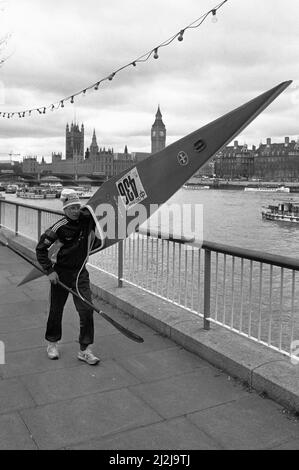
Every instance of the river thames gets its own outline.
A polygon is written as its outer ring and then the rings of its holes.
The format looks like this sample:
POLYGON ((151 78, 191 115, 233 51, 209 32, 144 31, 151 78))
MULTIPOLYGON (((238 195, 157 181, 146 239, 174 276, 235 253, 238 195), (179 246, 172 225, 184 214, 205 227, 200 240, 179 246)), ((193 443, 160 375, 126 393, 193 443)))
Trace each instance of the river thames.
MULTIPOLYGON (((189 190, 182 188, 167 202, 171 204, 202 204, 203 210, 203 240, 211 241, 233 246, 250 249, 297 258, 299 227, 298 223, 279 222, 263 220, 261 214, 262 207, 274 203, 285 201, 299 202, 299 194, 290 193, 247 192, 240 190, 219 190, 213 189, 189 190)), ((59 199, 49 200, 38 200, 22 199, 10 194, 5 194, 6 200, 10 200, 31 205, 57 210, 61 210, 62 206, 59 199)), ((87 199, 81 202, 86 203, 87 199)), ((92 189, 96 191, 97 187, 92 189)))

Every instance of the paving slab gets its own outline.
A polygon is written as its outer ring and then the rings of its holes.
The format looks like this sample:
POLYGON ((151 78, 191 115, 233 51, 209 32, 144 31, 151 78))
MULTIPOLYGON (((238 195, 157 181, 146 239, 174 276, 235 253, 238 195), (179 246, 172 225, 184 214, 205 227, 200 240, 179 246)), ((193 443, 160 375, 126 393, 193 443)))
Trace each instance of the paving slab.
MULTIPOLYGON (((104 336, 115 335, 120 335, 123 333, 121 333, 111 324, 105 320, 100 316, 96 313, 94 313, 94 318, 95 336, 100 339, 100 338, 104 336)), ((119 323, 122 324, 123 326, 123 323, 119 323)))
POLYGON ((30 270, 31 269, 29 264, 24 261, 24 262, 20 261, 20 257, 14 258, 8 261, 2 261, 2 258, 0 253, 1 267, 3 271, 7 270, 7 274, 8 272, 10 276, 22 276, 22 279, 27 275, 30 270))
POLYGON ((11 274, 8 270, 9 269, 5 269, 2 263, 1 258, 1 251, 0 254, 0 278, 3 279, 10 279, 8 278, 12 275, 11 274))
MULTIPOLYGON (((86 364, 82 367, 76 367, 54 370, 42 373, 22 376, 21 379, 38 405, 55 402, 104 391, 122 388, 138 383, 138 380, 130 374, 114 361, 109 360, 92 367, 86 364)), ((80 364, 80 360, 76 361, 80 364)))
POLYGON ((27 297, 33 300, 48 300, 49 298, 50 286, 48 282, 46 285, 44 284, 32 286, 29 284, 27 284, 18 288, 15 288, 21 290, 27 297))
POLYGON ((130 387, 131 391, 141 398, 160 414, 165 418, 171 418, 233 401, 238 399, 243 396, 247 396, 248 392, 235 381, 230 379, 227 375, 208 365, 192 372, 152 382, 130 387))
POLYGON ((153 333, 152 335, 145 338, 143 343, 138 343, 131 340, 125 336, 119 333, 115 333, 108 336, 98 337, 96 339, 95 344, 99 350, 101 356, 104 359, 121 357, 139 354, 149 351, 160 350, 169 348, 173 347, 173 342, 167 338, 161 336, 153 333))
MULTIPOLYGON (((144 323, 141 322, 134 318, 130 315, 125 312, 120 310, 114 306, 97 297, 94 297, 93 301, 96 306, 116 321, 117 321, 125 327, 130 329, 145 338, 148 336, 152 337, 153 334, 158 334, 153 329, 144 323)), ((112 327, 114 332, 118 331, 112 327)), ((98 319, 102 317, 97 316, 98 319)))
POLYGON ((199 429, 184 417, 180 417, 128 431, 122 432, 112 436, 75 445, 69 448, 73 450, 108 450, 112 449, 123 450, 148 450, 155 449, 172 450, 176 451, 185 449, 190 450, 218 450, 222 448, 216 441, 199 429))
POLYGON ((17 287, 9 285, 11 286, 0 286, 0 305, 18 302, 25 302, 32 299, 21 290, 16 289, 16 288, 17 287))
POLYGON ((11 286, 11 283, 8 277, 2 277, 0 274, 0 289, 7 288, 5 287, 11 286))
POLYGON ((139 426, 143 426, 161 421, 161 417, 140 399, 135 396, 127 389, 122 389, 90 395, 70 400, 21 411, 22 418, 40 449, 58 449, 95 439, 110 434, 128 430, 139 426))
POLYGON ((14 265, 19 263, 19 264, 24 266, 25 264, 25 262, 16 254, 10 250, 5 247, 1 245, 0 246, 0 253, 1 265, 12 264, 14 265))
MULTIPOLYGON (((24 273, 18 274, 14 272, 12 273, 9 272, 7 276, 10 282, 18 288, 19 288, 18 285, 24 278, 25 274, 24 273)), ((39 280, 35 280, 31 281, 27 284, 25 285, 30 286, 34 286, 35 284, 41 286, 47 287, 49 285, 49 281, 47 277, 45 276, 43 277, 37 279, 39 280)))
POLYGON ((156 351, 151 351, 137 355, 126 357, 117 357, 118 363, 122 364, 124 368, 144 382, 148 382, 152 380, 156 380, 161 378, 183 374, 201 367, 207 367, 207 363, 194 354, 188 352, 182 348, 174 345, 174 347, 168 349, 156 351))
POLYGON ((45 316, 48 309, 48 300, 39 300, 37 301, 27 298, 26 301, 19 301, 15 300, 15 302, 9 303, 0 303, 0 316, 6 316, 13 313, 23 314, 25 317, 29 312, 32 314, 41 315, 45 316))
POLYGON ((19 379, 8 379, 6 380, 0 380, 0 413, 2 414, 17 410, 34 406, 35 404, 31 396, 24 385, 23 385, 19 379))
MULTIPOLYGON (((22 350, 31 349, 31 348, 40 347, 45 345, 45 331, 46 323, 44 327, 39 327, 22 330, 8 333, 0 334, 0 338, 4 343, 6 352, 22 350)), ((67 323, 63 325, 63 336, 60 343, 64 343, 78 340, 78 330, 72 325, 67 323)))
POLYGON ((249 396, 241 398, 233 402, 204 410, 191 414, 187 416, 196 426, 218 442, 226 449, 268 449, 285 441, 292 438, 299 438, 299 422, 296 420, 290 420, 282 413, 283 409, 281 406, 271 400, 263 399, 255 393, 249 396))
POLYGON ((17 414, 9 414, 5 415, 0 415, 0 450, 37 450, 37 446, 31 437, 25 425, 21 419, 17 414))
POLYGON ((36 315, 38 314, 32 313, 30 310, 24 314, 18 312, 18 311, 4 315, 0 316, 0 336, 5 333, 13 332, 32 328, 37 327, 44 327, 45 323, 45 318, 42 314, 36 315))
POLYGON ((46 353, 46 344, 42 347, 31 349, 10 352, 6 353, 5 358, 5 364, 0 365, 0 375, 3 379, 7 378, 16 377, 29 374, 37 374, 43 372, 73 367, 84 366, 84 362, 78 362, 77 355, 79 348, 78 344, 71 342, 59 346, 60 354, 60 360, 49 360, 46 353))

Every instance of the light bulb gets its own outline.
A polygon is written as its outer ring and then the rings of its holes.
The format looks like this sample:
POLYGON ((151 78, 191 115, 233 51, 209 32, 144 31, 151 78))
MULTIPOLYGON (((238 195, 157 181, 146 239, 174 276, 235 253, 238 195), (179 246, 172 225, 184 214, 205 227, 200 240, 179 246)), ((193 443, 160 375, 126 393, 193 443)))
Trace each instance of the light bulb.
POLYGON ((155 48, 154 51, 154 57, 153 55, 154 59, 158 59, 159 57, 158 52, 158 48, 155 48))
POLYGON ((183 38, 184 30, 181 30, 178 37, 178 41, 183 41, 183 38))
POLYGON ((216 10, 212 10, 212 21, 213 23, 217 23, 218 19, 216 15, 216 10))

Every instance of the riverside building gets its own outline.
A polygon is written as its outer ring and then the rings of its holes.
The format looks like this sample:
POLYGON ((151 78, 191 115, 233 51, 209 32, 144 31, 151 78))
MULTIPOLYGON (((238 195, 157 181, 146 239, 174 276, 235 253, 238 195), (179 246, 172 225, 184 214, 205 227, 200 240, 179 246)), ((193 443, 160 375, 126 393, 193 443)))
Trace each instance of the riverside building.
POLYGON ((286 136, 283 143, 272 143, 271 138, 266 138, 266 144, 261 143, 257 149, 254 145, 250 151, 246 145, 240 145, 235 140, 233 146, 228 146, 216 155, 215 160, 215 173, 217 177, 229 179, 245 178, 246 179, 254 178, 269 181, 299 181, 299 141, 291 140, 286 136))

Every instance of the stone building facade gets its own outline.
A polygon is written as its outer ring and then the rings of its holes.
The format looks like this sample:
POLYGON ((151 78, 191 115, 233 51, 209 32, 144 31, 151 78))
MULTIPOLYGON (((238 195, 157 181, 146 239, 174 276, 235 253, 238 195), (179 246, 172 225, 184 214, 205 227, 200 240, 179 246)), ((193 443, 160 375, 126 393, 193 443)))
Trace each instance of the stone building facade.
POLYGON ((66 143, 65 154, 66 160, 73 159, 75 155, 84 157, 84 124, 81 125, 81 130, 79 129, 79 125, 76 123, 71 123, 72 126, 66 125, 66 143))
MULTIPOLYGON (((84 125, 82 124, 80 129, 78 124, 72 122, 71 126, 66 125, 66 149, 65 158, 64 160, 61 153, 52 153, 52 162, 47 164, 44 160, 39 164, 36 157, 28 157, 23 160, 22 168, 24 173, 38 174, 71 175, 77 176, 84 175, 92 175, 107 179, 120 173, 148 157, 152 153, 142 152, 135 152, 129 153, 126 144, 123 152, 114 152, 113 148, 103 148, 98 146, 96 134, 94 129, 91 143, 84 153, 84 125)), ((166 129, 162 120, 162 116, 159 106, 155 117, 156 118, 151 130, 151 148, 153 153, 164 149, 166 140, 166 129)))
POLYGON ((299 141, 291 140, 286 136, 283 143, 272 143, 270 138, 266 138, 266 144, 261 143, 257 149, 254 145, 250 151, 246 145, 240 146, 236 140, 233 146, 228 146, 216 155, 215 160, 215 173, 217 177, 229 179, 242 178, 246 179, 254 178, 267 181, 299 181, 299 141))
POLYGON ((285 137, 284 143, 271 143, 271 139, 267 137, 266 144, 261 144, 257 152, 254 157, 254 177, 261 179, 275 181, 297 181, 299 178, 299 142, 294 140, 290 141, 289 137, 285 137))
POLYGON ((251 178, 254 173, 254 157, 255 147, 251 150, 248 149, 247 145, 239 145, 237 139, 232 146, 228 146, 218 153, 215 158, 214 170, 217 177, 229 179, 236 179, 251 178))

